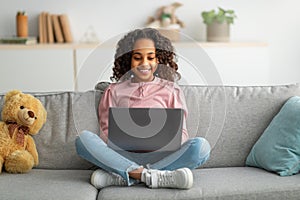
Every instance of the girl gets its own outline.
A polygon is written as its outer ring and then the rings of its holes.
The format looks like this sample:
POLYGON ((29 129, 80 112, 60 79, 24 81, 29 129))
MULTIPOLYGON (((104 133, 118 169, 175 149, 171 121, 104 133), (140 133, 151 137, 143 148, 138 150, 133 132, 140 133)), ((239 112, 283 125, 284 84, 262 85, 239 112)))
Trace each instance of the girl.
POLYGON ((174 81, 180 78, 177 65, 174 61, 175 57, 174 49, 169 39, 163 36, 155 29, 147 28, 143 29, 138 29, 128 33, 118 42, 115 57, 112 80, 119 81, 124 78, 124 82, 113 83, 106 89, 101 99, 99 106, 99 119, 101 131, 100 138, 96 135, 84 130, 76 140, 76 146, 78 154, 85 159, 102 168, 95 171, 91 177, 91 184, 99 189, 110 185, 125 186, 130 186, 141 182, 151 188, 171 188, 188 189, 192 187, 193 183, 193 176, 191 170, 196 168, 205 163, 209 156, 210 152, 210 144, 203 138, 197 137, 190 139, 187 132, 186 125, 187 110, 183 93, 180 88, 174 81), (170 108, 180 108, 184 109, 184 115, 182 135, 182 145, 179 150, 169 155, 154 163, 148 163, 146 166, 142 165, 151 153, 143 154, 136 153, 137 158, 132 159, 118 153, 107 146, 108 130, 108 107, 147 107, 170 108))

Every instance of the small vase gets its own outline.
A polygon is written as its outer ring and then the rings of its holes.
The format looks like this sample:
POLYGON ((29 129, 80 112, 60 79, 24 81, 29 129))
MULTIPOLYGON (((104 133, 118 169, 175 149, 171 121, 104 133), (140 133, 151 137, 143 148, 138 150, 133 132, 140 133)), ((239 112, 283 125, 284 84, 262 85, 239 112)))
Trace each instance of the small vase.
POLYGON ((28 37, 28 17, 27 15, 17 14, 16 18, 16 22, 17 26, 16 25, 17 31, 17 36, 20 37, 28 37))
POLYGON ((207 25, 207 41, 212 42, 228 42, 230 37, 230 25, 226 22, 220 23, 216 21, 215 21, 211 24, 207 25))

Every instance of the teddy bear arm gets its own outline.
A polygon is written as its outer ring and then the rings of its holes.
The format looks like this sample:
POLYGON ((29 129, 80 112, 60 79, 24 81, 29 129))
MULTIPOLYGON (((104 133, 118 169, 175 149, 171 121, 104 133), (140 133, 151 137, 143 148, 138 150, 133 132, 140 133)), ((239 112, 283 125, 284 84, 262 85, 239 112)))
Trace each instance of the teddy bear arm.
POLYGON ((0 174, 2 172, 2 168, 4 163, 4 159, 0 154, 0 174))
POLYGON ((27 145, 26 144, 26 149, 33 157, 34 161, 34 165, 37 166, 39 162, 38 158, 38 154, 35 143, 32 137, 30 136, 28 136, 27 145))

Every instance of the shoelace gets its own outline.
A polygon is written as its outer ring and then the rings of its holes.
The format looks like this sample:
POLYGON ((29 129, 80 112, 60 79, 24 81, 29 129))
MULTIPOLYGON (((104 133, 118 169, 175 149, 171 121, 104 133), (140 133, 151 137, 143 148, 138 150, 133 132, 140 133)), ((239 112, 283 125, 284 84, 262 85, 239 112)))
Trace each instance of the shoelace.
POLYGON ((161 186, 171 186, 175 185, 175 179, 173 175, 173 172, 166 172, 164 173, 158 173, 157 177, 158 179, 158 185, 161 186))
POLYGON ((113 180, 114 185, 126 185, 126 181, 120 176, 119 175, 111 174, 115 177, 112 178, 113 180))
POLYGON ((126 181, 120 176, 116 176, 115 180, 118 186, 119 185, 126 185, 126 181))

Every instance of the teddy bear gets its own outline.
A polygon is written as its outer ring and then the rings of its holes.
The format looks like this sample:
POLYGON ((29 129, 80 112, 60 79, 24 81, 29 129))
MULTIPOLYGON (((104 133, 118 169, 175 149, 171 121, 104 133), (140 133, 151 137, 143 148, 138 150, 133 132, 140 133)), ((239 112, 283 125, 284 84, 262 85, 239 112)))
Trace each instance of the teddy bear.
POLYGON ((30 171, 33 167, 38 165, 39 161, 35 142, 32 136, 38 133, 46 121, 47 115, 46 109, 40 101, 35 97, 29 94, 25 94, 18 90, 13 90, 5 94, 2 110, 2 121, 0 121, 0 174, 4 169, 10 173, 25 173, 30 171))
POLYGON ((155 16, 153 17, 149 17, 147 22, 147 26, 149 27, 156 28, 173 28, 177 29, 182 28, 185 26, 183 22, 177 18, 177 17, 175 14, 176 9, 184 5, 178 2, 175 2, 170 5, 166 6, 161 6, 156 12, 155 16))

